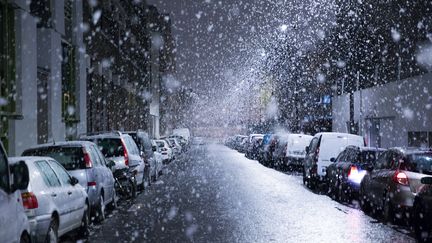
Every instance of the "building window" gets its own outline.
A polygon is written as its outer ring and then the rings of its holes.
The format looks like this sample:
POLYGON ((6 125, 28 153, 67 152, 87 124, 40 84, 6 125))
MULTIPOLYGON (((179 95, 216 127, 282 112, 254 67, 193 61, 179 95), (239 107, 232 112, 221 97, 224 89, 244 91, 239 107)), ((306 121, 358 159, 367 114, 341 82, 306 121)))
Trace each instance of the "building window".
POLYGON ((430 141, 432 137, 432 132, 419 132, 415 131, 417 132, 408 132, 408 146, 413 147, 430 147, 432 141, 430 141))
POLYGON ((63 41, 62 46, 62 58, 63 56, 62 63, 62 111, 63 117, 66 122, 72 122, 76 120, 75 109, 76 111, 76 98, 75 75, 75 48, 71 45, 63 41))
POLYGON ((65 38, 68 42, 72 42, 73 26, 73 1, 71 0, 66 0, 64 3, 64 7, 65 25, 65 38))
POLYGON ((0 137, 5 147, 8 147, 7 141, 8 133, 8 116, 9 116, 15 113, 16 84, 15 77, 15 41, 14 18, 14 10, 10 5, 0 0, 0 137))
POLYGON ((51 11, 52 7, 51 0, 39 0, 37 1, 31 1, 30 6, 30 8, 31 14, 37 17, 37 26, 38 28, 45 27, 47 28, 52 27, 52 13, 51 11))

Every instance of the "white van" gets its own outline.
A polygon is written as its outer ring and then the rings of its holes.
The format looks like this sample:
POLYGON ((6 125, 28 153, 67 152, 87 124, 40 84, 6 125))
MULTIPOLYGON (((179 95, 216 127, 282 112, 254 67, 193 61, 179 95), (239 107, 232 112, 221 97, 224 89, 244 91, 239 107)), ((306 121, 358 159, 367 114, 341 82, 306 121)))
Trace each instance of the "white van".
POLYGON ((306 149, 306 157, 304 163, 303 178, 303 182, 309 186, 313 186, 324 179, 326 172, 326 168, 332 163, 331 160, 332 158, 336 158, 341 151, 343 151, 346 146, 351 145, 360 147, 365 146, 365 142, 363 137, 356 135, 344 133, 324 132, 326 133, 319 133, 314 136, 309 145, 306 149))
POLYGON ((288 136, 286 145, 284 162, 286 166, 294 166, 300 168, 303 166, 303 162, 306 156, 306 152, 305 149, 310 143, 313 138, 313 136, 302 134, 289 134, 288 136))

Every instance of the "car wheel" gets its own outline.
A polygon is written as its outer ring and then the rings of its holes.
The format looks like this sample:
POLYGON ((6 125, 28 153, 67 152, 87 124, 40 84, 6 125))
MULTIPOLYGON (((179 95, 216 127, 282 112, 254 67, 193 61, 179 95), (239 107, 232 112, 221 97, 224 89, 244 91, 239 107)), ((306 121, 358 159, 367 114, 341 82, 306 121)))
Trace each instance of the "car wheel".
POLYGON ((96 219, 98 223, 100 223, 104 221, 106 217, 105 212, 105 205, 103 195, 101 195, 99 201, 99 206, 98 204, 96 219))
POLYGON ((394 219, 394 214, 393 207, 388 196, 387 195, 384 199, 383 204, 383 221, 385 224, 392 223, 393 223, 394 219))
POLYGON ((430 230, 431 232, 431 227, 429 226, 428 228, 428 221, 425 214, 424 216, 422 213, 422 207, 421 202, 416 199, 414 203, 413 210, 412 223, 414 230, 415 236, 418 242, 428 242, 428 241, 432 235, 431 236, 430 230))
POLYGON ((84 211, 83 216, 81 221, 81 225, 79 229, 81 235, 86 236, 90 235, 89 234, 90 216, 90 210, 88 203, 86 202, 84 211))
POLYGON ((307 185, 307 180, 305 170, 303 170, 303 184, 306 185, 307 185))
POLYGON ((115 188, 113 188, 113 193, 112 200, 109 205, 109 209, 112 210, 116 209, 118 205, 118 199, 117 194, 115 188))
POLYGON ((47 243, 57 243, 58 241, 58 224, 56 219, 52 219, 49 226, 45 241, 47 243))
POLYGON ((158 179, 158 173, 155 169, 155 174, 154 175, 153 180, 155 183, 158 179))
POLYGON ((21 237, 20 238, 20 243, 29 243, 31 242, 30 237, 27 233, 23 233, 21 237))
POLYGON ((131 197, 132 199, 136 198, 137 194, 137 185, 136 180, 135 180, 131 182, 131 197))

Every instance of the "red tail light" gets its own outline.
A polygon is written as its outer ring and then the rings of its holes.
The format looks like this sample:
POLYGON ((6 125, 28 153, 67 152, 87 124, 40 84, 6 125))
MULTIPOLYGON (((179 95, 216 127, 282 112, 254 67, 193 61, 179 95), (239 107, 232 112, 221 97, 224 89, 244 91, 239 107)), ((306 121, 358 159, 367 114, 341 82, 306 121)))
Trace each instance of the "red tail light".
POLYGON ((87 149, 83 148, 84 160, 86 169, 87 168, 92 168, 92 163, 89 153, 85 150, 87 149))
POLYGON ((96 182, 88 182, 88 187, 95 186, 97 185, 96 182))
POLYGON ((358 174, 358 168, 356 166, 352 166, 351 165, 350 170, 348 174, 348 176, 355 174, 358 174))
POLYGON ((406 174, 402 172, 399 172, 397 171, 394 176, 394 181, 399 184, 403 185, 408 186, 409 184, 408 178, 406 174))
POLYGON ((125 163, 126 166, 130 165, 129 164, 128 154, 127 151, 124 140, 123 139, 121 140, 124 153, 125 163))
POLYGON ((27 209, 34 209, 38 208, 38 201, 34 193, 30 192, 25 192, 21 194, 24 208, 27 209))

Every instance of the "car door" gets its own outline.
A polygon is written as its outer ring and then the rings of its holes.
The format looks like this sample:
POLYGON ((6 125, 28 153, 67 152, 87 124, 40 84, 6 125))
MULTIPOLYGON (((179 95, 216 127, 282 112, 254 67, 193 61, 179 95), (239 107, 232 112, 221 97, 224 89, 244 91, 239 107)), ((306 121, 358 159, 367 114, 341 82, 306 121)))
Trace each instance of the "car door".
POLYGON ((96 192, 98 198, 100 195, 101 190, 104 186, 105 183, 103 173, 101 166, 102 162, 96 152, 97 149, 96 149, 94 145, 89 145, 86 149, 89 153, 92 163, 93 161, 93 166, 91 169, 87 169, 87 173, 89 177, 91 176, 96 183, 96 192))
POLYGON ((80 225, 82 218, 83 214, 84 200, 82 200, 82 192, 83 188, 78 185, 72 185, 70 181, 71 177, 65 169, 57 161, 51 160, 49 162, 51 167, 52 167, 60 181, 62 186, 61 185, 62 190, 66 194, 64 203, 67 210, 68 226, 67 231, 75 228, 80 225))
POLYGON ((137 173, 136 178, 136 179, 139 185, 143 180, 144 172, 144 168, 145 166, 143 161, 140 155, 139 150, 136 144, 130 136, 125 136, 124 139, 128 151, 129 159, 129 165, 136 166, 137 173))
POLYGON ((371 200, 377 205, 381 205, 385 188, 385 177, 388 173, 390 166, 390 162, 394 154, 392 151, 386 151, 377 161, 376 165, 374 169, 370 174, 370 179, 368 187, 369 192, 371 200))
POLYGON ((106 166, 106 162, 105 159, 100 151, 98 150, 96 146, 92 146, 92 149, 99 162, 99 164, 97 168, 99 176, 99 179, 104 189, 105 201, 110 199, 113 197, 113 193, 114 181, 111 169, 110 169, 106 166))
POLYGON ((53 202, 55 206, 59 212, 59 232, 66 228, 70 227, 70 221, 68 213, 69 209, 67 204, 68 200, 68 196, 66 190, 62 186, 60 180, 57 175, 45 159, 40 161, 36 161, 35 163, 37 167, 40 172, 45 183, 49 189, 49 193, 53 202))

